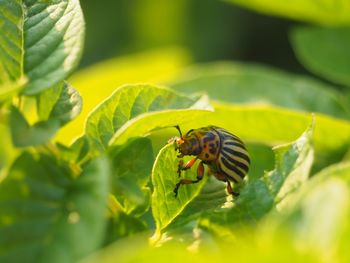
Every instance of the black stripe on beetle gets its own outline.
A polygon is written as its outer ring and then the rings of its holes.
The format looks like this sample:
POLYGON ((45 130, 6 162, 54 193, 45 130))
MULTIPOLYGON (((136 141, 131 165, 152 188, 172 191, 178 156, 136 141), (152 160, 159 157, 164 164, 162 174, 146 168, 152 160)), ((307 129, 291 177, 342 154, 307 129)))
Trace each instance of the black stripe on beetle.
POLYGON ((234 164, 232 165, 234 165, 244 170, 246 174, 248 172, 249 168, 246 164, 243 163, 238 161, 238 160, 231 158, 230 157, 230 156, 223 152, 221 154, 228 160, 234 164))
POLYGON ((235 156, 241 157, 241 158, 245 160, 249 163, 250 163, 250 158, 245 154, 241 152, 233 150, 232 148, 226 147, 224 146, 222 149, 222 150, 227 152, 235 156))
POLYGON ((247 149, 245 147, 242 143, 243 142, 235 141, 226 141, 224 144, 224 145, 235 146, 239 147, 243 149, 247 149))
POLYGON ((235 166, 231 164, 230 163, 225 157, 221 157, 221 160, 222 162, 225 166, 226 167, 230 170, 233 171, 242 178, 245 176, 245 173, 239 169, 235 166))

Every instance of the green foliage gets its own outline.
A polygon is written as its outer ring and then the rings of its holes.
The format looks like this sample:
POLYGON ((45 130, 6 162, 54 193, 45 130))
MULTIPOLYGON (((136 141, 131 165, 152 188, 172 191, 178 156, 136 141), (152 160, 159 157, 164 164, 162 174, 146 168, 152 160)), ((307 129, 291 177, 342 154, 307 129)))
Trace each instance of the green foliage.
POLYGON ((314 73, 336 83, 350 86, 350 56, 348 50, 350 43, 350 27, 329 28, 309 27, 300 27, 292 31, 291 38, 296 54, 305 67, 314 73))
MULTIPOLYGON (((152 177, 152 181, 154 189, 152 196, 152 210, 154 218, 156 222, 156 234, 155 239, 167 225, 171 223, 193 199, 198 195, 206 180, 202 180, 199 184, 180 187, 177 199, 176 199, 173 191, 175 186, 179 179, 176 172, 178 165, 178 158, 176 158, 176 152, 173 144, 169 144, 160 151, 153 168, 152 177)), ((196 169, 192 169, 184 172, 184 177, 195 179, 196 177, 196 169)))
POLYGON ((155 50, 148 50, 144 52, 126 56, 109 59, 80 70, 71 77, 69 81, 79 92, 84 99, 84 106, 80 115, 73 121, 60 130, 57 136, 58 141, 68 144, 72 142, 76 137, 81 135, 84 131, 84 127, 86 119, 92 110, 115 91, 116 87, 122 86, 126 83, 158 83, 173 76, 189 62, 189 55, 187 51, 182 48, 164 48, 155 50), (93 92, 98 88, 98 92, 93 92))
MULTIPOLYGON (((131 137, 148 132, 155 128, 167 127, 172 123, 180 122, 188 117, 188 109, 181 114, 181 109, 188 108, 208 108, 207 104, 197 103, 197 100, 173 92, 173 91, 155 86, 147 85, 127 85, 118 89, 105 101, 96 108, 90 115, 87 120, 86 127, 86 135, 92 146, 99 151, 104 151, 109 144, 115 144, 123 138, 131 137)), ((201 112, 194 111, 192 115, 199 115, 201 112)))
POLYGON ((69 167, 52 156, 44 154, 32 154, 24 151, 16 160, 10 169, 8 176, 0 185, 0 208, 2 212, 0 218, 1 240, 0 258, 2 262, 19 262, 23 260, 30 262, 46 262, 48 258, 55 262, 73 262, 95 249, 101 242, 105 221, 103 220, 104 216, 105 201, 108 191, 108 183, 109 177, 108 164, 105 159, 97 159, 83 167, 82 174, 77 177, 69 167))
POLYGON ((151 174, 152 164, 154 160, 153 155, 153 151, 150 139, 140 137, 130 140, 122 146, 113 147, 111 150, 109 155, 112 163, 112 169, 113 173, 112 175, 111 192, 122 206, 125 213, 130 214, 130 213, 137 214, 141 207, 141 210, 147 210, 150 202, 150 191, 147 185, 151 174))
MULTIPOLYGON (((308 178, 309 173, 313 160, 313 148, 311 144, 311 140, 313 135, 313 126, 312 124, 299 139, 292 143, 279 146, 274 149, 275 155, 275 169, 266 173, 260 178, 250 181, 242 188, 240 197, 231 210, 218 212, 209 216, 210 221, 216 224, 223 225, 229 228, 239 225, 258 222, 261 218, 283 200, 286 196, 300 187, 308 178)), ((210 228, 212 226, 206 225, 210 228)))
POLYGON ((78 116, 81 110, 82 106, 82 100, 78 92, 67 83, 61 83, 51 88, 46 90, 38 95, 37 103, 38 113, 40 120, 48 120, 57 119, 62 126, 78 116))
POLYGON ((9 119, 13 142, 18 147, 22 147, 34 145, 39 145, 47 143, 51 137, 53 137, 60 127, 76 117, 80 112, 82 105, 81 97, 77 91, 66 83, 59 83, 59 84, 41 93, 37 98, 37 110, 39 117, 39 121, 32 125, 30 125, 18 108, 12 107, 9 119))
MULTIPOLYGON (((203 187, 204 182, 198 185, 187 185, 180 188, 178 198, 174 198, 173 189, 178 179, 175 172, 173 176, 169 175, 169 171, 176 170, 178 159, 172 145, 168 145, 160 151, 155 163, 153 170, 152 178, 154 189, 152 200, 152 210, 157 226, 155 239, 159 238, 160 234, 177 216, 181 215, 180 222, 175 222, 177 226, 182 225, 200 216, 201 212, 205 212, 206 227, 210 227, 207 221, 209 220, 221 226, 231 227, 235 225, 239 225, 246 224, 250 222, 256 222, 261 218, 286 196, 291 192, 298 188, 301 184, 307 180, 313 157, 313 150, 311 144, 311 140, 313 133, 313 125, 295 142, 281 146, 275 149, 275 157, 276 161, 274 170, 266 173, 260 178, 250 180, 240 187, 240 197, 233 201, 225 195, 225 184, 211 182, 212 186, 203 187), (231 208, 226 208, 229 206, 234 206, 231 208), (220 209, 220 206, 225 207, 220 209)), ((191 172, 187 172, 184 177, 195 179, 196 169, 191 169, 191 172)))
POLYGON ((1 63, 12 80, 17 80, 23 77, 28 79, 23 92, 26 94, 35 94, 45 89, 50 87, 68 76, 76 66, 80 56, 82 49, 84 33, 84 22, 79 3, 78 1, 68 0, 56 1, 52 0, 48 1, 42 1, 34 0, 22 1, 18 0, 12 1, 2 0, 0 3, 1 9, 0 16, 2 21, 1 26, 1 42, 0 55, 1 63))
POLYGON ((226 0, 227 2, 231 2, 254 10, 262 13, 290 18, 307 22, 311 22, 323 25, 350 25, 350 18, 348 14, 350 10, 350 3, 346 1, 340 2, 336 0, 319 1, 311 0, 297 0, 291 1, 267 0, 226 0))
MULTIPOLYGON (((86 87, 82 95, 64 80, 76 67, 82 50, 84 23, 78 0, 70 0, 0 0, 0 262, 75 262, 95 253, 87 262, 114 261, 173 261, 194 262, 231 260, 234 248, 234 260, 253 262, 287 262, 291 260, 304 262, 331 261, 348 262, 350 198, 348 151, 350 143, 349 107, 342 89, 312 78, 284 72, 261 65, 226 62, 195 66, 166 81, 163 77, 183 63, 182 52, 153 52, 153 70, 147 68, 152 59, 146 56, 135 56, 118 62, 110 61, 82 71, 73 82, 86 87), (184 133, 190 129, 211 125, 223 127, 240 137, 246 143, 251 159, 249 174, 241 184, 233 186, 241 193, 236 199, 226 193, 226 184, 205 173, 203 180, 197 184, 180 186, 177 198, 173 191, 179 179, 177 172, 179 160, 173 144, 166 142, 178 134, 174 125, 180 125, 184 133), (51 139, 65 126, 78 136, 70 146, 51 139), (148 80, 165 81, 175 90, 152 84, 125 84, 114 90, 121 83, 143 79, 147 75, 148 80), (69 127, 82 110, 83 100, 87 107, 80 121, 69 127), (177 63, 174 68, 157 60, 168 58, 177 63)), ((326 28, 300 27, 292 31, 291 37, 297 56, 307 69, 335 83, 349 85, 347 27, 326 28)), ((341 8, 332 1, 322 4, 311 1, 278 2, 274 1, 232 1, 254 9, 262 7, 260 11, 328 25, 349 24, 348 5, 344 2, 341 8)), ((197 174, 195 166, 181 174, 183 178, 195 179, 197 174)))
MULTIPOLYGON (((269 104, 304 111, 318 112, 337 117, 349 119, 350 115, 349 106, 343 98, 341 94, 328 85, 315 79, 303 76, 288 73, 262 65, 224 62, 225 63, 213 63, 192 68, 186 71, 174 82, 169 85, 180 92, 206 92, 213 99, 234 103, 254 103, 269 104), (318 99, 314 100, 314 94, 318 94, 318 99)), ((314 50, 314 44, 309 47, 314 50)), ((345 62, 345 55, 343 57, 345 62)))
POLYGON ((47 121, 41 121, 33 125, 29 124, 19 109, 13 106, 11 108, 11 112, 9 117, 9 121, 12 137, 13 144, 17 147, 24 147, 34 145, 40 145, 48 142, 51 137, 55 134, 59 127, 59 122, 55 119, 47 121))

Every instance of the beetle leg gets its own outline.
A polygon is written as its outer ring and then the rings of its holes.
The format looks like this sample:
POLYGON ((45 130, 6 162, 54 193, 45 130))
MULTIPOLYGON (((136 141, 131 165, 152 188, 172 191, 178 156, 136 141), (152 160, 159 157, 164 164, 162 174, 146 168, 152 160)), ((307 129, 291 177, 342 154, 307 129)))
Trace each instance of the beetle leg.
POLYGON ((233 191, 232 187, 229 180, 225 181, 227 182, 227 192, 232 195, 236 197, 239 196, 239 193, 233 191))
POLYGON ((187 164, 180 169, 182 170, 186 170, 191 168, 195 163, 197 159, 197 157, 193 159, 192 159, 186 163, 187 164))
POLYGON ((179 158, 183 158, 185 156, 181 153, 176 156, 179 158))
MULTIPOLYGON (((197 178, 196 180, 186 179, 181 179, 176 185, 173 191, 175 193, 175 197, 177 197, 179 187, 183 184, 192 184, 197 183, 203 179, 204 171, 204 166, 203 162, 200 162, 197 169, 197 178)), ((196 159, 190 160, 194 162, 190 165, 192 166, 196 160, 198 158, 194 158, 196 159)), ((188 169, 191 167, 187 168, 188 169)))
POLYGON ((178 164, 178 166, 177 173, 180 178, 181 175, 181 171, 183 166, 183 162, 184 163, 182 159, 181 159, 178 164))
POLYGON ((193 159, 192 159, 189 161, 184 165, 183 164, 183 160, 181 160, 179 161, 177 173, 178 173, 179 177, 181 176, 181 171, 183 171, 189 169, 193 166, 197 159, 197 157, 193 159))

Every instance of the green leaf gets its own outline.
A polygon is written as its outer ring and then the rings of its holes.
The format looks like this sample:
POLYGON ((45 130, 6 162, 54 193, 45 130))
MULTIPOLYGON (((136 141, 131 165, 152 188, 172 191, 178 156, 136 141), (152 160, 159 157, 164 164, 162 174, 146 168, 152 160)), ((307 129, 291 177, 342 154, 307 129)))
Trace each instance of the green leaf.
POLYGON ((23 37, 24 12, 22 4, 22 1, 18 0, 10 1, 5 0, 1 0, 0 3, 0 32, 3 32, 0 35, 0 61, 5 70, 10 78, 11 80, 16 80, 22 77, 23 71, 23 37))
POLYGON ((2 179, 2 175, 1 173, 3 169, 7 169, 13 161, 17 155, 19 150, 15 148, 12 143, 11 138, 10 130, 8 126, 1 123, 0 124, 0 183, 2 179))
POLYGON ((77 65, 82 50, 84 33, 84 22, 82 13, 80 8, 79 1, 71 0, 63 0, 59 1, 55 0, 42 1, 38 0, 27 1, 13 0, 15 1, 1 0, 0 3, 0 31, 4 33, 0 35, 0 60, 9 76, 14 81, 27 76, 28 81, 23 93, 28 95, 35 94, 43 90, 52 86, 67 77, 77 65))
POLYGON ((37 122, 32 125, 29 124, 21 112, 16 107, 12 106, 9 120, 13 142, 15 146, 19 147, 34 146, 47 143, 56 133, 58 129, 77 116, 80 112, 82 105, 82 100, 78 92, 71 87, 66 83, 61 83, 54 87, 46 90, 38 96, 37 103, 38 113, 40 121, 37 122))
MULTIPOLYGON (((237 105, 225 103, 213 103, 214 108, 214 112, 206 114, 205 118, 199 118, 192 121, 189 126, 186 122, 182 127, 184 131, 194 128, 212 125, 222 127, 232 132, 244 140, 248 141, 264 143, 270 145, 277 145, 295 140, 305 129, 309 124, 311 120, 311 114, 293 111, 266 105, 237 105)), ((317 158, 326 159, 331 159, 344 151, 348 148, 350 141, 350 122, 333 118, 320 114, 315 114, 315 121, 317 124, 315 127, 313 143, 316 151, 317 158)))
POLYGON ((14 145, 18 147, 34 146, 44 144, 48 142, 50 138, 52 138, 59 128, 60 127, 60 123, 58 119, 51 119, 47 121, 42 121, 38 122, 31 126, 22 114, 16 107, 12 106, 11 109, 9 120, 10 127, 12 140, 14 145))
POLYGON ((350 228, 348 222, 350 214, 350 163, 339 163, 323 170, 311 178, 299 191, 294 194, 289 196, 283 203, 279 210, 279 214, 273 214, 266 220, 269 220, 269 225, 265 231, 271 236, 277 236, 282 232, 294 242, 299 244, 307 249, 313 249, 324 259, 338 256, 349 259, 347 252, 349 241, 350 228))
POLYGON ((117 258, 119 262, 165 262, 163 261, 172 262, 196 263, 211 262, 219 262, 228 257, 221 256, 219 250, 209 250, 199 253, 195 253, 189 249, 186 249, 182 243, 175 244, 158 248, 151 247, 143 234, 130 238, 118 241, 81 262, 85 263, 112 262, 117 258))
POLYGON ((118 146, 111 149, 109 155, 112 165, 112 179, 111 192, 122 206, 126 214, 137 213, 141 206, 142 207, 148 208, 150 201, 149 190, 145 189, 150 179, 152 167, 154 161, 152 145, 150 140, 146 138, 135 138, 120 146, 118 146))
POLYGON ((38 113, 40 120, 45 120, 56 119, 60 121, 60 125, 62 126, 73 119, 78 116, 81 110, 82 106, 82 99, 77 91, 66 82, 63 82, 51 88, 46 90, 38 95, 37 103, 38 113))
POLYGON ((263 144, 251 143, 247 143, 246 146, 250 156, 252 160, 254 160, 255 161, 250 164, 249 171, 249 177, 248 179, 249 181, 257 179, 263 176, 264 172, 270 170, 274 169, 274 153, 270 146, 265 145, 263 144))
POLYGON ((10 79, 10 78, 0 60, 0 107, 2 102, 8 100, 14 96, 19 92, 20 92, 26 83, 27 81, 25 77, 19 78, 20 79, 14 81, 10 79))
MULTIPOLYGON (((179 180, 178 176, 176 172, 179 160, 173 144, 168 144, 160 151, 153 166, 152 175, 152 182, 154 190, 152 196, 152 211, 156 224, 156 232, 153 238, 156 242, 159 238, 162 230, 166 228, 185 208, 200 192, 203 187, 207 177, 206 177, 198 184, 187 185, 180 187, 177 198, 174 195, 173 189, 179 180)), ((195 179, 196 177, 196 167, 191 167, 193 168, 183 172, 183 177, 195 179)))
POLYGON ((105 243, 108 245, 114 241, 130 236, 134 235, 141 232, 149 230, 147 228, 147 227, 146 223, 142 220, 140 219, 124 213, 125 212, 119 211, 110 219, 107 229, 106 238, 105 243))
POLYGON ((306 27, 301 27, 293 30, 291 36, 293 47, 298 58, 303 65, 312 72, 329 80, 336 83, 350 86, 350 55, 347 48, 350 46, 350 27, 330 28, 306 27))
POLYGON ((348 1, 341 2, 334 0, 323 1, 307 0, 279 1, 280 0, 225 0, 228 2, 234 3, 264 14, 280 16, 303 21, 316 23, 322 25, 341 25, 350 24, 350 16, 348 15, 350 11, 350 5, 348 1))
MULTIPOLYGON (((213 211, 218 210, 226 205, 232 205, 232 197, 228 196, 226 190, 227 184, 223 182, 219 181, 214 177, 210 176, 198 195, 193 199, 173 221, 166 227, 167 235, 171 235, 174 230, 182 229, 188 223, 195 220, 199 219, 203 214, 206 215, 211 214, 213 211)), ((193 227, 189 229, 193 232, 193 227)))
MULTIPOLYGON (((245 225, 250 222, 258 220, 296 188, 307 179, 313 158, 313 150, 310 144, 313 128, 309 128, 296 142, 274 148, 275 156, 275 169, 263 176, 263 170, 260 170, 261 173, 259 177, 250 173, 248 179, 241 188, 241 194, 237 199, 233 200, 226 192, 226 184, 210 177, 201 191, 165 229, 167 236, 177 237, 179 229, 183 229, 191 221, 200 219, 201 225, 206 220, 212 223, 230 227, 234 224, 245 225)), ((257 147, 249 147, 253 167, 256 163, 261 161, 259 151, 266 152, 265 149, 257 147)), ((214 227, 209 223, 209 229, 214 227)), ((193 227, 186 231, 188 232, 192 231, 193 227)), ((265 167, 267 170, 268 162, 265 167)))
MULTIPOLYGON (((186 223, 199 219, 203 215, 209 215, 215 211, 221 210, 220 208, 232 206, 233 198, 226 193, 226 183, 219 181, 211 175, 205 184, 199 195, 194 198, 185 208, 178 217, 175 218, 168 226, 165 230, 167 231, 167 235, 178 234, 172 232, 183 228, 186 223)), ((249 172, 248 183, 258 179, 263 176, 264 172, 270 168, 273 169, 273 152, 270 147, 257 144, 248 144, 247 147, 251 160, 253 160, 249 168, 249 172)))
POLYGON ((121 57, 120 56, 111 58, 81 69, 73 74, 69 81, 79 92, 84 99, 84 106, 80 115, 72 122, 60 130, 56 137, 57 140, 68 145, 77 137, 84 133, 84 125, 89 114, 94 109, 104 100, 114 92, 116 88, 127 83, 160 83, 173 76, 189 62, 190 56, 188 52, 182 48, 176 47, 164 48, 153 50, 148 50, 143 52, 121 57), (97 88, 98 86, 98 92, 92 92, 97 88))
POLYGON ((118 89, 106 100, 95 109, 89 116, 86 123, 86 135, 93 148, 101 152, 105 150, 108 145, 117 144, 122 144, 132 137, 143 135, 153 129, 158 128, 175 125, 186 119, 188 115, 192 114, 192 119, 204 112, 196 109, 207 109, 209 105, 205 102, 200 105, 201 101, 184 96, 167 89, 149 85, 141 85, 129 85, 123 86, 118 89))
POLYGON ((108 191, 108 179, 109 174, 108 165, 105 159, 96 159, 84 167, 81 175, 75 177, 66 164, 48 155, 40 154, 32 154, 24 152, 14 163, 5 179, 0 185, 0 207, 1 211, 0 220, 0 262, 47 262, 48 258, 52 262, 75 262, 95 249, 102 243, 105 224, 105 210, 108 191))
POLYGON ((120 263, 129 262, 173 262, 192 263, 215 262, 222 262, 234 257, 234 261, 252 263, 261 262, 291 262, 291 259, 296 262, 312 263, 317 262, 323 262, 324 258, 320 257, 310 249, 305 251, 280 234, 278 238, 273 242, 260 233, 255 235, 251 232, 238 232, 234 242, 223 242, 218 239, 219 247, 213 242, 208 245, 203 247, 202 231, 198 231, 193 235, 201 235, 191 246, 186 246, 185 242, 181 240, 180 242, 169 244, 159 247, 150 247, 144 235, 140 235, 130 238, 118 241, 82 261, 84 263, 112 262, 117 258, 120 263))
POLYGON ((67 161, 78 164, 79 163, 89 158, 89 145, 87 140, 86 137, 82 136, 77 139, 68 147, 62 144, 58 143, 56 143, 57 148, 59 149, 61 158, 62 158, 67 161))
POLYGON ((334 87, 325 84, 315 79, 293 74, 287 73, 280 70, 257 64, 249 64, 222 62, 216 62, 194 67, 181 74, 170 86, 176 90, 183 92, 201 92, 205 91, 212 99, 235 103, 255 103, 270 104, 300 110, 318 112, 328 114, 338 118, 340 117, 349 119, 350 115, 350 111, 347 103, 341 94, 335 91, 334 87), (314 100, 315 96, 317 96, 318 100, 314 100))
POLYGON ((241 188, 240 195, 235 202, 235 204, 232 208, 224 209, 212 214, 208 217, 213 224, 217 224, 230 228, 249 223, 255 223, 271 210, 289 194, 299 188, 301 184, 307 180, 313 160, 313 149, 311 143, 313 132, 313 126, 312 124, 299 139, 292 143, 280 146, 275 148, 275 170, 268 172, 262 177, 255 180, 250 180, 246 185, 241 188))

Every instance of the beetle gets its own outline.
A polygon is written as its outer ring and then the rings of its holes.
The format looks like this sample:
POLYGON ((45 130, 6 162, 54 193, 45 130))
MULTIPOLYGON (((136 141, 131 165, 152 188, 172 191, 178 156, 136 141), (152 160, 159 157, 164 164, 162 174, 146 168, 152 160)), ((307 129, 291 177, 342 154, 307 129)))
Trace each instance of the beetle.
POLYGON ((181 158, 188 155, 196 156, 184 165, 183 160, 179 161, 177 172, 180 178, 182 171, 189 169, 193 166, 198 159, 201 160, 197 169, 197 176, 196 180, 186 179, 180 179, 173 191, 177 197, 179 188, 181 185, 198 183, 202 180, 204 173, 204 164, 209 167, 209 174, 213 175, 219 180, 227 183, 227 192, 234 196, 238 196, 239 193, 234 192, 231 183, 240 183, 248 172, 250 164, 250 157, 243 141, 237 136, 222 128, 214 126, 209 126, 190 130, 183 136, 179 125, 174 126, 178 131, 181 137, 175 137, 174 140, 175 148, 179 153, 176 157, 181 158))

